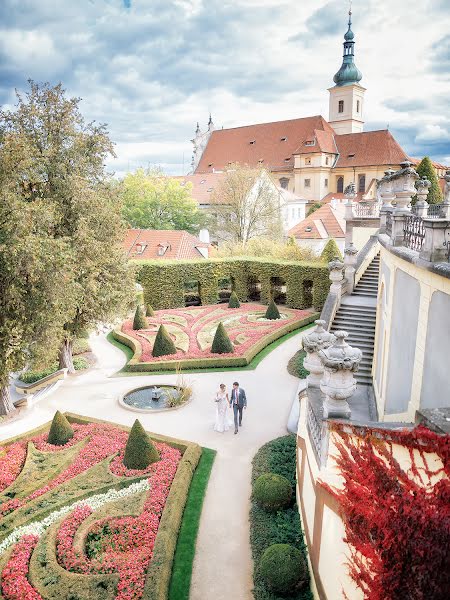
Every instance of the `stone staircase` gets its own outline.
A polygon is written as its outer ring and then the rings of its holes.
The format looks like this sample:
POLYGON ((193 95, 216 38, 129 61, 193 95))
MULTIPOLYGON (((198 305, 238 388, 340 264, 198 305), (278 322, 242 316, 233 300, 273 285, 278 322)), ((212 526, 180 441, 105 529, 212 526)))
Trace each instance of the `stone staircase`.
POLYGON ((342 330, 347 331, 349 335, 347 341, 350 345, 359 348, 363 354, 359 369, 355 376, 358 383, 368 385, 372 384, 371 374, 374 349, 376 318, 376 301, 378 286, 379 262, 379 256, 376 256, 370 264, 355 288, 353 294, 349 296, 343 296, 341 303, 330 329, 331 332, 342 330))

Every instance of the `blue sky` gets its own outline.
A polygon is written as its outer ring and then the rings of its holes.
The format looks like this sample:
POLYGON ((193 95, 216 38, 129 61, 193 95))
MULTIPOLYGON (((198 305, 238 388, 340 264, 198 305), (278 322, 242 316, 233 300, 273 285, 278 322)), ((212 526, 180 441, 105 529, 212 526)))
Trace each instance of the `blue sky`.
MULTIPOLYGON (((108 166, 119 175, 138 166, 160 165, 170 174, 184 173, 189 169, 193 133, 197 121, 205 128, 210 110, 217 128, 321 114, 328 118, 328 88, 341 63, 343 35, 346 29, 348 1, 342 0, 80 0, 0 0, 0 103, 12 106, 14 102, 14 89, 25 90, 28 77, 37 81, 62 82, 68 94, 82 98, 81 109, 86 118, 107 123, 118 155, 108 166)), ((450 3, 446 0, 416 0, 413 7, 403 0, 353 0, 353 27, 356 37, 356 63, 363 74, 362 84, 367 88, 365 107, 366 130, 388 127, 409 154, 420 158, 426 154, 450 165, 450 3)))

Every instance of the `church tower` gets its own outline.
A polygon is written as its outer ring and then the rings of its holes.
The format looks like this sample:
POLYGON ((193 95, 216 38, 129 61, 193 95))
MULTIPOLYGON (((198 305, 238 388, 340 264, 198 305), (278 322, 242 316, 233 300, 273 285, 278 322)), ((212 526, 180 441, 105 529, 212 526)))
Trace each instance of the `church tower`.
POLYGON ((362 74, 356 66, 354 62, 354 34, 351 28, 352 22, 352 13, 350 9, 349 14, 348 29, 344 37, 344 48, 343 63, 339 70, 335 75, 333 79, 336 85, 328 90, 330 94, 329 103, 329 123, 337 134, 358 133, 362 132, 364 124, 363 118, 364 100, 364 96, 365 88, 358 84, 362 78, 362 74))

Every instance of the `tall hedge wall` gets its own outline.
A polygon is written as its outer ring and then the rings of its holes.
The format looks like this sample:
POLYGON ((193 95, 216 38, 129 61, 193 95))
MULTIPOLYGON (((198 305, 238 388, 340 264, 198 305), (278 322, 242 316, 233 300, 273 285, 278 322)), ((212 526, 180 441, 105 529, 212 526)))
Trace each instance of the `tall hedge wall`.
POLYGON ((137 279, 143 287, 145 304, 151 304, 154 309, 175 308, 184 306, 184 284, 188 281, 198 281, 201 301, 203 305, 216 303, 218 299, 218 279, 230 277, 233 283, 233 288, 240 301, 247 301, 250 287, 252 281, 259 281, 261 285, 261 303, 269 304, 272 286, 270 278, 281 278, 286 281, 287 291, 287 306, 293 308, 309 308, 308 295, 309 282, 312 282, 312 301, 315 309, 320 311, 328 294, 330 283, 327 265, 317 263, 278 261, 253 258, 233 258, 229 259, 172 261, 139 261, 137 279))

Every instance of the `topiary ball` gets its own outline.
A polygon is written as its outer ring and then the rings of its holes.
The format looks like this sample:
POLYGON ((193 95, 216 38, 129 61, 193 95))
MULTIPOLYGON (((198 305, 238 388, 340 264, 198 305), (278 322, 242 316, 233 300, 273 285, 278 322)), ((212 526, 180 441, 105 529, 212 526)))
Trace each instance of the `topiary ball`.
POLYGON ((273 544, 266 549, 261 558, 259 565, 259 573, 269 588, 275 593, 283 595, 290 594, 299 588, 307 582, 309 578, 308 568, 305 556, 294 546, 287 544, 273 544))
POLYGON ((74 430, 65 416, 59 411, 57 411, 54 416, 50 429, 47 441, 49 444, 56 445, 65 445, 69 440, 73 438, 74 434, 74 430))
POLYGON ((125 449, 123 464, 129 469, 133 469, 142 470, 147 468, 152 463, 158 461, 160 457, 158 452, 151 440, 138 419, 136 419, 130 432, 125 449))
POLYGON ((289 481, 283 476, 272 473, 265 473, 258 477, 254 483, 253 488, 253 497, 258 504, 267 511, 277 511, 290 505, 292 501, 293 493, 292 487, 289 481))
POLYGON ((238 308, 240 307, 240 303, 237 295, 235 291, 232 291, 232 292, 229 299, 228 307, 231 308, 238 308))

